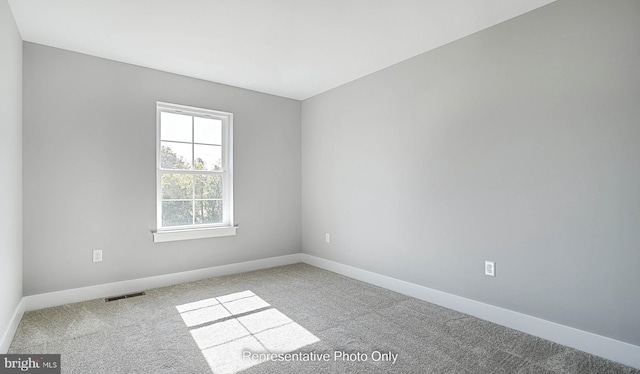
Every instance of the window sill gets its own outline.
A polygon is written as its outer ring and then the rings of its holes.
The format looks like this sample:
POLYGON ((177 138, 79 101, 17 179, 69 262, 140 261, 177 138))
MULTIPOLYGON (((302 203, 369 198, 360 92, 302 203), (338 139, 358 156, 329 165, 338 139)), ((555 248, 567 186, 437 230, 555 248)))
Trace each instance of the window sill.
POLYGON ((154 243, 198 239, 228 236, 232 236, 236 235, 237 226, 229 226, 225 227, 220 227, 196 229, 177 230, 153 232, 153 237, 154 243))

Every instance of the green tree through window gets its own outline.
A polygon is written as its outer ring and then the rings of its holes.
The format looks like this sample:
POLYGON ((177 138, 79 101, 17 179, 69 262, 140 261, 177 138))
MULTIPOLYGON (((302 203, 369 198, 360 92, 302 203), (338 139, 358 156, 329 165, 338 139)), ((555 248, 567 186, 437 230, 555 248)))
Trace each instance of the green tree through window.
POLYGON ((159 207, 159 229, 166 228, 198 227, 205 226, 232 226, 230 182, 231 177, 229 160, 231 156, 229 146, 231 114, 227 113, 210 111, 187 107, 174 108, 174 104, 165 104, 170 108, 165 108, 158 104, 158 144, 159 148, 158 159, 159 207), (191 112, 182 108, 197 109, 191 112))
MULTIPOLYGON (((190 224, 195 220, 195 224, 218 223, 222 222, 222 177, 218 175, 188 174, 166 173, 162 175, 163 222, 165 226, 174 226, 190 224)), ((162 158, 170 169, 186 170, 189 166, 187 162, 169 148, 170 147, 161 147, 162 158)), ((195 170, 207 170, 208 164, 198 157, 194 164, 195 170)), ((221 165, 217 164, 212 169, 220 170, 221 165)))

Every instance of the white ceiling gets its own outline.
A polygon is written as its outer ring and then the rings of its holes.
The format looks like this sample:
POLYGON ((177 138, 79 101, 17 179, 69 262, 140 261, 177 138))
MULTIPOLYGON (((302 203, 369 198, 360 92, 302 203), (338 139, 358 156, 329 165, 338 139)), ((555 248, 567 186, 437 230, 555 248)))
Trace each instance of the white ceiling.
POLYGON ((555 0, 217 0, 8 0, 23 40, 160 70, 296 99, 305 99, 394 64, 550 3, 555 0))

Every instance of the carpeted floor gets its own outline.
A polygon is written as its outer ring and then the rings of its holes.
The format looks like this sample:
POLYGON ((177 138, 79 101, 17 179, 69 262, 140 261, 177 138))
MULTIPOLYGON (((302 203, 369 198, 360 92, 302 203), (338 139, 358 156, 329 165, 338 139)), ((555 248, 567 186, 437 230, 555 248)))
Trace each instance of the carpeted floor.
POLYGON ((106 303, 101 299, 29 312, 24 315, 8 353, 61 353, 63 373, 285 373, 626 373, 640 373, 628 367, 460 313, 303 264, 287 266, 206 280, 146 291, 148 295, 106 303))

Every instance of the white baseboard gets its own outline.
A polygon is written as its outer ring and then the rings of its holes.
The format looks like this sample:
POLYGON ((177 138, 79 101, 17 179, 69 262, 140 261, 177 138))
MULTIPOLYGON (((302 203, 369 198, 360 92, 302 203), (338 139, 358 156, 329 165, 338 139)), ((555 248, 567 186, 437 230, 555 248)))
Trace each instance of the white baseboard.
POLYGON ((0 341, 0 354, 6 354, 8 351, 19 324, 25 311, 25 303, 23 297, 17 305, 11 320, 0 341))
POLYGON ((11 322, 0 342, 0 353, 6 353, 24 312, 39 309, 88 300, 172 285, 204 279, 302 262, 365 282, 461 312, 589 353, 603 357, 636 368, 640 368, 640 347, 613 339, 538 318, 433 289, 307 254, 295 254, 164 275, 92 286, 23 297, 16 309, 11 322))
POLYGON ((263 269, 297 263, 301 262, 299 254, 288 255, 213 267, 163 275, 91 286, 28 296, 23 297, 23 310, 28 311, 94 299, 142 291, 148 289, 163 287, 215 277, 263 269))
POLYGON ((545 320, 444 292, 397 279, 307 254, 300 254, 302 262, 371 284, 407 295, 492 322, 592 354, 636 368, 640 369, 640 346, 634 345, 599 335, 545 320))

